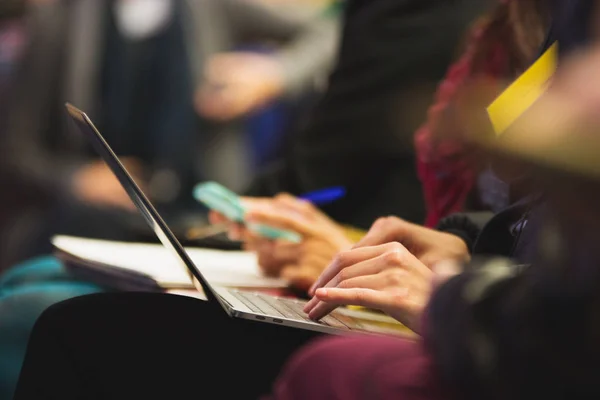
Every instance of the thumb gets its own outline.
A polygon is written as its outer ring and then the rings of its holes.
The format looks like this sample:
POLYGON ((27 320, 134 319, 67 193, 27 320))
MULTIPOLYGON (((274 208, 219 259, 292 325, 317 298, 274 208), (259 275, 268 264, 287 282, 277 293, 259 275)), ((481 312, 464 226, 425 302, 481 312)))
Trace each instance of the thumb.
POLYGON ((281 273, 281 277, 287 281, 288 281, 290 285, 298 289, 308 291, 311 286, 315 281, 315 275, 308 270, 297 265, 290 265, 285 267, 284 267, 281 273))
POLYGON ((453 260, 448 260, 444 261, 440 261, 432 266, 433 278, 433 287, 437 288, 448 280, 457 275, 462 273, 463 269, 462 265, 457 262, 453 260))

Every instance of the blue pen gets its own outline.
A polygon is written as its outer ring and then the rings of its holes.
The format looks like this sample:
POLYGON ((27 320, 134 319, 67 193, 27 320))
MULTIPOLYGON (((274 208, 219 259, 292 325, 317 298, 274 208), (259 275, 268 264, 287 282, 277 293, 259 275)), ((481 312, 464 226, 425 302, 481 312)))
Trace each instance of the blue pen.
POLYGON ((324 205, 329 204, 345 196, 346 192, 345 188, 340 186, 332 187, 309 192, 299 196, 300 199, 308 201, 316 205, 324 205))

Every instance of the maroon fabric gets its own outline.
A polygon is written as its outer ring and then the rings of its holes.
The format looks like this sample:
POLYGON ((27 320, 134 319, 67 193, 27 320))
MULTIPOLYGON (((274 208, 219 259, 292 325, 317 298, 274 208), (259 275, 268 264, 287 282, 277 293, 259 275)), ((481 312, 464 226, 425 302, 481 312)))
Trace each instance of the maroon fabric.
POLYGON ((444 80, 438 87, 434 103, 429 110, 427 121, 415 132, 415 144, 417 155, 417 165, 419 177, 422 182, 427 209, 426 226, 433 227, 443 218, 455 212, 463 211, 468 196, 474 186, 478 172, 473 150, 462 141, 464 128, 456 116, 461 91, 470 80, 476 79, 482 83, 486 80, 493 82, 499 77, 507 75, 506 53, 502 43, 498 43, 490 48, 484 65, 475 70, 474 58, 488 25, 487 21, 483 21, 472 30, 467 49, 459 60, 450 67, 444 80))
POLYGON ((370 399, 423 400, 444 400, 449 398, 447 391, 443 390, 434 371, 433 365, 421 341, 414 341, 385 337, 332 337, 318 340, 301 350, 290 360, 275 384, 272 394, 262 400, 293 400, 297 399, 326 400, 340 399, 347 400, 370 399))

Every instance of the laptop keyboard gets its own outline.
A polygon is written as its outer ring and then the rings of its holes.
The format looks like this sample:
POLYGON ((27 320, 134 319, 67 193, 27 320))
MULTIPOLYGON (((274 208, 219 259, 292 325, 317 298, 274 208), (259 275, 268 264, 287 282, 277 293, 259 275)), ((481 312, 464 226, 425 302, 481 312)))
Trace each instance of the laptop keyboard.
POLYGON ((277 297, 255 292, 247 292, 236 290, 229 290, 232 294, 252 311, 272 317, 280 317, 291 320, 308 322, 346 329, 352 329, 353 324, 351 318, 345 316, 336 318, 335 311, 321 319, 320 321, 316 321, 309 319, 303 309, 306 303, 306 301, 283 297, 277 297))

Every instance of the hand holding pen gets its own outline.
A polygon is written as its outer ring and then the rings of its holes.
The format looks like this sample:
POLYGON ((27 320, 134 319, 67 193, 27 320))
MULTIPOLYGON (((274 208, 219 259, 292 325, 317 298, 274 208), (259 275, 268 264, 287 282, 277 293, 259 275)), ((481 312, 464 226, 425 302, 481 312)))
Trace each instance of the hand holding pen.
MULTIPOLYGON (((296 198, 292 196, 283 194, 272 198, 264 197, 241 197, 240 200, 243 204, 245 209, 249 211, 247 213, 251 218, 254 211, 260 211, 259 218, 268 223, 261 226, 273 226, 269 223, 270 215, 277 220, 281 220, 282 216, 287 217, 288 223, 298 217, 297 212, 290 205, 295 202, 302 204, 305 202, 318 206, 326 205, 334 202, 343 197, 347 191, 342 187, 330 187, 330 188, 313 191, 304 194, 296 198), (280 201, 285 197, 287 201, 280 201)), ((191 229, 187 235, 187 239, 194 240, 200 239, 224 233, 228 234, 229 239, 237 241, 245 241, 253 235, 247 228, 245 224, 235 222, 231 220, 223 214, 215 211, 209 211, 209 218, 210 225, 191 229)))

